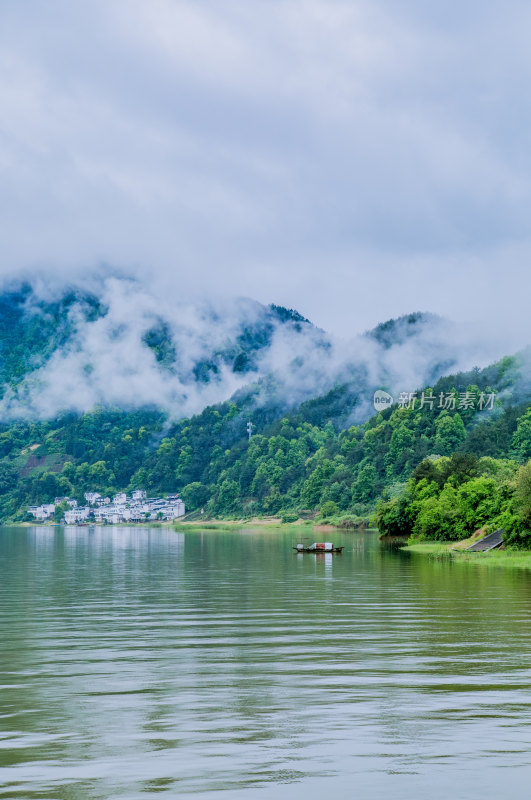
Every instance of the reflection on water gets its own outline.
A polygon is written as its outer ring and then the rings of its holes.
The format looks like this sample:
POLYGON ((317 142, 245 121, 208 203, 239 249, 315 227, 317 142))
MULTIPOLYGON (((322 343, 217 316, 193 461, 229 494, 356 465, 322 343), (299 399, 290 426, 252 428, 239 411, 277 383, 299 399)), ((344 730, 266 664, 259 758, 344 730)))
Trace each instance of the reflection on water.
POLYGON ((379 545, 374 534, 334 534, 334 542, 346 546, 342 555, 294 554, 291 533, 258 530, 177 534, 161 528, 57 529, 0 529, 0 798, 44 798, 66 800, 192 796, 202 798, 218 796, 270 798, 372 797, 415 798, 497 798, 506 792, 509 780, 512 797, 527 798, 531 775, 531 574, 415 558, 379 545))

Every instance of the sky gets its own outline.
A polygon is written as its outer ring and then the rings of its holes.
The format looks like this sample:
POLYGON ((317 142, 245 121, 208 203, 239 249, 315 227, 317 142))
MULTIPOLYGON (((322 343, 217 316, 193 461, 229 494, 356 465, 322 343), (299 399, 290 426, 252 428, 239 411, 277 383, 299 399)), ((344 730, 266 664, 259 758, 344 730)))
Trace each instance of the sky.
POLYGON ((0 275, 7 278, 30 273, 66 279, 105 269, 143 277, 175 301, 190 295, 244 296, 293 307, 333 334, 348 338, 386 319, 415 310, 430 311, 520 344, 531 342, 528 301, 531 248, 530 47, 531 4, 525 2, 392 0, 192 0, 90 0, 1 0, 0 15, 0 275))

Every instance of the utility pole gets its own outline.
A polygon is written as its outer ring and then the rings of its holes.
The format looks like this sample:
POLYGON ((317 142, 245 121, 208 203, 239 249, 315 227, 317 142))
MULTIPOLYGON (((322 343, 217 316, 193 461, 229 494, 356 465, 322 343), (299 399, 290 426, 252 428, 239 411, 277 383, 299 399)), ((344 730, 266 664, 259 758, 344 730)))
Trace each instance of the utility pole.
POLYGON ((251 439, 253 427, 253 424, 250 420, 247 424, 247 429, 249 440, 251 439))

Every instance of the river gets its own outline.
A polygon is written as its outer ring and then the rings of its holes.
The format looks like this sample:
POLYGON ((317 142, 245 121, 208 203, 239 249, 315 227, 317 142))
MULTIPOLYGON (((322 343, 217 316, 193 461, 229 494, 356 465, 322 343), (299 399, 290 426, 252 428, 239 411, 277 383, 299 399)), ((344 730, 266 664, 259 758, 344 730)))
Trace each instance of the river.
POLYGON ((281 799, 346 798, 422 799, 528 797, 531 780, 531 573, 433 560, 383 547, 373 533, 332 534, 333 542, 346 546, 342 555, 295 554, 291 549, 295 530, 193 531, 181 534, 164 528, 4 528, 0 528, 0 797, 57 800, 164 797, 281 799))

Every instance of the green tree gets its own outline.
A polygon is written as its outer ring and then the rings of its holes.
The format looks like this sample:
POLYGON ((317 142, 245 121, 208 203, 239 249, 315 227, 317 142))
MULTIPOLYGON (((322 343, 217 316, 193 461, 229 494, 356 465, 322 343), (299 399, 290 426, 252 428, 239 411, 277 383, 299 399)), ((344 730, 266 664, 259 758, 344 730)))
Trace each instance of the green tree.
POLYGON ((472 534, 476 529, 481 527, 494 518, 500 511, 501 500, 496 482, 492 478, 478 477, 463 483, 457 491, 456 502, 458 512, 460 519, 460 529, 464 536, 472 534))
POLYGON ((531 458, 531 407, 519 418, 516 430, 512 438, 511 445, 511 452, 518 460, 522 461, 531 458))
POLYGON ((204 485, 199 482, 193 482, 185 486, 181 491, 181 496, 185 504, 187 511, 192 511, 205 506, 210 498, 211 492, 209 487, 204 485))
POLYGON ((367 503, 377 496, 378 492, 378 478, 376 468, 371 464, 365 464, 359 472, 352 489, 352 499, 356 502, 367 503))
POLYGON ((0 462, 0 495, 5 494, 14 488, 17 482, 18 474, 14 466, 6 462, 0 462))
POLYGON ((87 480, 93 488, 100 490, 110 483, 114 481, 114 476, 110 470, 108 469, 105 461, 101 460, 91 465, 88 470, 87 480))
POLYGON ((524 466, 520 467, 515 478, 515 492, 514 496, 517 513, 525 528, 531 530, 531 461, 528 461, 524 466))
POLYGON ((322 463, 318 464, 309 477, 303 484, 301 492, 301 501, 304 506, 311 509, 316 508, 319 504, 325 483, 334 471, 333 463, 326 458, 322 463))
POLYGON ((327 517, 335 516, 339 511, 338 504, 330 500, 324 503, 321 507, 320 512, 322 517, 326 518, 327 517))
POLYGON ((374 519, 380 533, 387 536, 398 536, 403 537, 411 535, 413 520, 411 504, 411 499, 408 493, 402 495, 385 502, 381 501, 377 506, 374 519))
POLYGON ((68 511, 69 507, 68 503, 66 501, 62 501, 62 502, 56 505, 54 512, 54 522, 59 523, 63 521, 65 512, 68 511))
POLYGON ((219 488, 218 501, 218 507, 221 513, 230 513, 238 510, 239 490, 237 481, 225 479, 219 488))
POLYGON ((466 430, 462 418, 458 413, 451 416, 448 412, 443 410, 435 421, 435 425, 436 433, 434 443, 434 448, 437 453, 441 455, 450 455, 457 450, 466 437, 466 430))
POLYGON ((440 493, 439 497, 433 496, 427 497, 420 505, 413 528, 414 538, 424 540, 457 540, 463 538, 462 527, 458 524, 459 520, 456 505, 456 491, 452 486, 447 484, 440 493))

